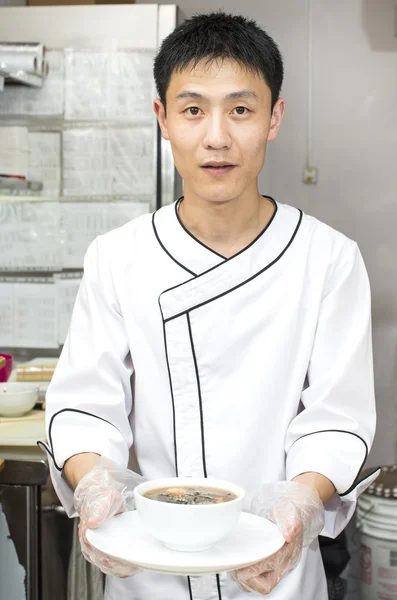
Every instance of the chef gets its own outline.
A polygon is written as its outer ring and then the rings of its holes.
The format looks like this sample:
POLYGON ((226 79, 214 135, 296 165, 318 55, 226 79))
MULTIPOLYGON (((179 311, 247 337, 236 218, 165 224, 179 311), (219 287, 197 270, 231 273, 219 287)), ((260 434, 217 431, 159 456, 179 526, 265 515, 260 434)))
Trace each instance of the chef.
POLYGON ((370 292, 366 271, 356 243, 298 209, 258 192, 258 176, 264 163, 267 143, 276 139, 285 109, 280 93, 283 76, 282 58, 275 42, 253 21, 219 12, 191 17, 165 39, 155 60, 154 73, 159 97, 153 103, 163 138, 170 141, 176 166, 184 181, 184 195, 173 203, 97 238, 86 251, 83 279, 73 313, 68 337, 47 395, 48 448, 53 484, 69 516, 80 515, 80 538, 84 555, 107 574, 106 600, 243 600, 248 592, 278 600, 326 600, 326 582, 317 540, 318 533, 332 537, 341 532, 353 514, 358 495, 377 477, 377 471, 363 480, 361 475, 374 435, 375 421, 370 312, 370 292), (271 518, 280 528, 287 542, 279 552, 255 565, 227 574, 186 577, 143 571, 98 552, 86 541, 86 527, 96 527, 118 512, 132 508, 131 495, 139 477, 127 469, 129 450, 133 444, 142 475, 147 479, 175 476, 204 476, 230 480, 246 489, 245 510, 271 518))

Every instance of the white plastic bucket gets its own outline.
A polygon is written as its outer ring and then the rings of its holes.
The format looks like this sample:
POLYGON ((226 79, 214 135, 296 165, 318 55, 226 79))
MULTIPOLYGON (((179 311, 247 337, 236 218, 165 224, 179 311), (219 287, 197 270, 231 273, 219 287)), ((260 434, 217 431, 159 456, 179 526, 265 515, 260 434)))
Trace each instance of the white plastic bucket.
POLYGON ((360 531, 360 600, 397 600, 397 499, 387 499, 364 493, 358 500, 357 517, 357 526, 360 531))

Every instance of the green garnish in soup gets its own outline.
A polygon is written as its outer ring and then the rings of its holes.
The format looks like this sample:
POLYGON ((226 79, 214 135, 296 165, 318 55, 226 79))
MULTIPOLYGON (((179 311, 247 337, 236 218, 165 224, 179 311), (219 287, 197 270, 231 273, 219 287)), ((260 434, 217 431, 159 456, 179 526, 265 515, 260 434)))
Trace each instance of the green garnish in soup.
POLYGON ((194 487, 182 486, 180 487, 164 487, 151 490, 143 494, 144 497, 158 501, 186 505, 199 505, 218 504, 237 499, 237 495, 225 490, 209 487, 194 487))

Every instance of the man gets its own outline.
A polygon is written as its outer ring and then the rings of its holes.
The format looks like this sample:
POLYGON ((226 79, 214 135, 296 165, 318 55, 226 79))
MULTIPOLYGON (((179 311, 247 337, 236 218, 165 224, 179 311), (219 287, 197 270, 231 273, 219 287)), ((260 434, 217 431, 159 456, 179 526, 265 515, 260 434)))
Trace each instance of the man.
POLYGON ((109 600, 242 600, 249 591, 280 600, 326 600, 327 594, 317 535, 337 536, 351 517, 357 497, 377 475, 358 482, 375 430, 370 317, 370 293, 365 267, 355 242, 294 208, 259 194, 258 177, 265 159, 267 142, 276 139, 284 113, 284 102, 279 96, 283 75, 282 58, 274 41, 252 21, 220 12, 191 18, 166 38, 156 58, 154 71, 159 97, 153 104, 163 136, 171 145, 176 166, 184 181, 184 197, 173 203, 96 239, 86 253, 84 278, 75 307, 68 338, 47 395, 48 438, 53 482, 69 515, 79 513, 81 543, 85 556, 108 574, 105 597, 109 600), (138 478, 126 468, 132 443, 144 478, 151 479, 176 475, 217 477, 239 483, 247 492, 245 509, 275 520, 287 542, 273 557, 228 576, 181 577, 141 571, 103 555, 88 545, 85 532, 121 510, 131 509, 131 495, 138 478))

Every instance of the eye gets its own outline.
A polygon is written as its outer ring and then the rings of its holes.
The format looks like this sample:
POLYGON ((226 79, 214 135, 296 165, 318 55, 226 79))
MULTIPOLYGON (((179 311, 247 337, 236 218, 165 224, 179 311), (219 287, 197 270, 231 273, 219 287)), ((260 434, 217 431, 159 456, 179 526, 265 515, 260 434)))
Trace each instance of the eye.
POLYGON ((192 116, 197 116, 199 113, 200 109, 197 107, 191 106, 193 107, 188 107, 188 108, 184 110, 184 112, 192 116))
POLYGON ((237 113, 237 114, 241 115, 246 114, 249 112, 250 112, 248 108, 241 106, 239 106, 234 109, 237 113))

